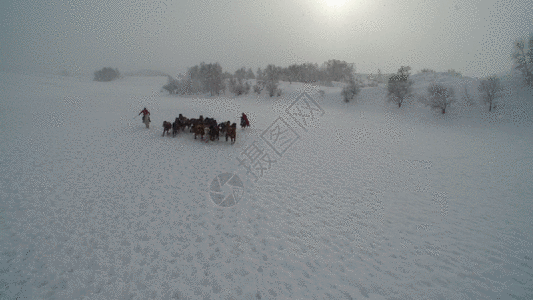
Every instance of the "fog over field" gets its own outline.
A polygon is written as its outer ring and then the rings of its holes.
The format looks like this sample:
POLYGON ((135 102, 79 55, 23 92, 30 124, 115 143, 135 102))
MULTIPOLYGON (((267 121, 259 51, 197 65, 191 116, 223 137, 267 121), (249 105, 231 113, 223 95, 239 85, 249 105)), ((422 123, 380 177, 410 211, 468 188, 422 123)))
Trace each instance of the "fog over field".
POLYGON ((0 299, 533 299, 533 30, 531 5, 526 1, 251 1, 2 1, 0 9, 0 299), (235 142, 221 130, 225 121, 235 124, 235 142), (150 122, 143 125, 142 108, 148 109, 150 122), (250 127, 241 127, 241 114, 246 113, 250 127), (164 122, 173 123, 165 135, 164 122))
POLYGON ((319 64, 330 59, 337 59, 355 64, 357 71, 365 74, 376 73, 378 68, 384 73, 394 73, 402 65, 409 65, 416 71, 426 68, 442 71, 454 69, 468 76, 480 77, 509 69, 511 62, 509 57, 514 39, 533 33, 532 12, 528 1, 495 0, 479 1, 364 0, 356 1, 330 0, 305 1, 301 0, 245 1, 150 1, 128 0, 106 1, 17 1, 5 0, 0 5, 0 66, 5 70, 58 73, 64 71, 87 74, 108 66, 127 72, 142 69, 153 69, 174 75, 202 62, 218 62, 231 73, 242 66, 251 67, 254 71, 269 64, 284 66, 296 63, 310 62, 319 64))

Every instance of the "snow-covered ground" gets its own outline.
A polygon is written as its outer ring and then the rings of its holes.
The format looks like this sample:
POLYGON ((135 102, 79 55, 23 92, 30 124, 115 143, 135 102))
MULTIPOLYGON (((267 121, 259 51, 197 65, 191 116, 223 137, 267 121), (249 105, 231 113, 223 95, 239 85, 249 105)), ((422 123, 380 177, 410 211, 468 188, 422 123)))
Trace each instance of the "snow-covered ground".
POLYGON ((475 79, 451 77, 443 73, 412 75, 416 94, 423 94, 432 80, 456 86, 459 99, 443 117, 410 100, 400 108, 385 102, 385 86, 363 88, 360 95, 351 103, 342 103, 339 87, 324 88, 323 98, 311 85, 281 83, 285 97, 275 98, 254 94, 238 97, 177 97, 159 91, 168 79, 164 77, 127 77, 111 83, 97 83, 88 78, 0 74, 1 97, 0 122, 0 230, 0 299, 533 299, 533 141, 531 111, 532 93, 509 85, 501 104, 490 114, 479 104, 468 105, 461 97, 465 85, 472 97, 477 97, 475 79), (189 117, 210 117, 237 122, 241 112, 247 112, 252 128, 238 129, 236 144, 222 140, 205 144, 186 131, 174 138, 161 136, 163 120, 171 121, 180 114, 189 117), (291 99, 304 90, 320 105, 314 119, 300 127, 289 113, 296 111, 291 99), (253 146, 269 155, 272 162, 256 182, 239 163, 253 146), (275 153, 261 137, 272 142, 271 129, 287 130, 288 123, 292 137, 299 137, 281 156, 275 153), (215 205, 216 196, 235 192, 238 202, 229 208, 215 205), (138 113, 145 106, 152 112, 150 129, 145 128, 138 113), (227 185, 219 188, 217 178, 227 179, 235 174, 227 185))

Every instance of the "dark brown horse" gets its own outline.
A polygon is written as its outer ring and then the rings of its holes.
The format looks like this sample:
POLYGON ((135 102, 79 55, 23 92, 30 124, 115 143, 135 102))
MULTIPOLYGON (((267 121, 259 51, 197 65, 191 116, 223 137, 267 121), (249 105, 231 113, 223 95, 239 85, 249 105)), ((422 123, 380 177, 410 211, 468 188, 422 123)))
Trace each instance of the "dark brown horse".
POLYGON ((177 118, 176 118, 174 123, 172 123, 172 135, 174 138, 176 134, 177 135, 182 125, 180 120, 177 118))
POLYGON ((219 140, 219 131, 218 126, 214 125, 211 125, 209 128, 209 132, 210 140, 213 141, 216 139, 219 140))

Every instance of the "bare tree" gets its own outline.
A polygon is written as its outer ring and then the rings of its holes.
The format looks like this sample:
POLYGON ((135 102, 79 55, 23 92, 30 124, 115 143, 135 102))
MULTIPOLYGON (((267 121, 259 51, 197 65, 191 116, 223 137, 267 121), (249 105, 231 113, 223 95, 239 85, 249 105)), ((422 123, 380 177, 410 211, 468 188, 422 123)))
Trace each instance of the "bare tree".
POLYGON ((390 77, 388 83, 388 92, 387 96, 389 102, 393 102, 398 104, 399 109, 406 98, 412 96, 412 86, 414 82, 408 79, 411 68, 408 66, 406 67, 402 66, 398 71, 398 73, 390 77))
POLYGON ((489 113, 495 105, 495 100, 500 97, 503 89, 499 78, 492 76, 485 80, 482 80, 478 88, 482 98, 485 103, 489 104, 489 113))
POLYGON ((449 107, 451 103, 455 101, 455 92, 453 88, 444 86, 439 84, 433 83, 428 88, 428 92, 429 96, 428 99, 425 103, 426 106, 430 106, 433 109, 440 110, 444 114, 447 107, 449 107))

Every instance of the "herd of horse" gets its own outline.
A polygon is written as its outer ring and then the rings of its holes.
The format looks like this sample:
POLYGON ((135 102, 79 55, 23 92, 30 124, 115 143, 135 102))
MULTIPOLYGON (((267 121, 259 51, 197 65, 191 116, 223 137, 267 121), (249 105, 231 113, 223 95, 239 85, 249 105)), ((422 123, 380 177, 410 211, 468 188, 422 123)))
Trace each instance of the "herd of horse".
MULTIPOLYGON (((190 132, 194 133, 195 140, 199 135, 203 141, 204 136, 209 136, 209 140, 214 141, 220 139, 220 135, 225 135, 226 141, 231 140, 231 144, 235 144, 237 123, 230 124, 230 120, 219 124, 214 118, 204 118, 201 114, 198 119, 193 118, 189 119, 181 115, 180 113, 173 123, 166 121, 163 122, 163 126, 164 130, 162 136, 164 136, 166 132, 168 137, 171 133, 173 138, 180 132, 184 132, 187 127, 190 132)), ((240 124, 244 128, 247 124, 240 124)))

